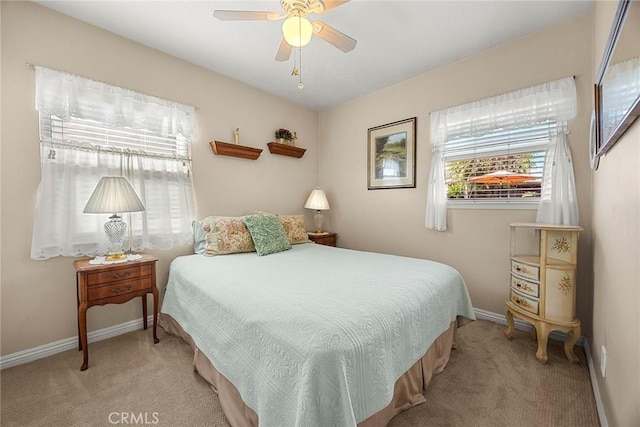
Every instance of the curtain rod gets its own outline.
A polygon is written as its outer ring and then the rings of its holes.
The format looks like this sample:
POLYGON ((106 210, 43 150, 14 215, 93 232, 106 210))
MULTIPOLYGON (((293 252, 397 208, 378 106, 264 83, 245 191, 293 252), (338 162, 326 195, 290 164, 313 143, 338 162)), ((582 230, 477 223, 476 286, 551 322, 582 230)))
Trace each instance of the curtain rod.
MULTIPOLYGON (((61 70, 53 69, 53 70, 64 73, 74 75, 101 83, 106 84, 117 87, 122 89, 129 90, 136 92, 135 90, 116 85, 111 83, 93 79, 65 71, 61 70)), ((173 100, 161 97, 155 95, 147 94, 151 96, 168 101, 173 102, 179 103, 184 105, 191 106, 197 111, 201 110, 199 107, 173 100)), ((35 70, 36 65, 26 62, 25 65, 29 68, 35 70)), ((50 68, 46 67, 42 66, 44 68, 50 68)))

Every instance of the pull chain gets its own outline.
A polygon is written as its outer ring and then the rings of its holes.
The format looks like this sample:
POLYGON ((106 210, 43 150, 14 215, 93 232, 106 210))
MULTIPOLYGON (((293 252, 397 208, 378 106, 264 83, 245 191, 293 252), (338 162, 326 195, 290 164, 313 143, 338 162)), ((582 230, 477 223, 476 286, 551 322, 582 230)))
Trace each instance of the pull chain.
POLYGON ((299 47, 299 64, 300 64, 298 76, 299 78, 298 88, 301 89, 303 89, 304 85, 302 81, 301 73, 302 67, 302 62, 301 47, 299 47))

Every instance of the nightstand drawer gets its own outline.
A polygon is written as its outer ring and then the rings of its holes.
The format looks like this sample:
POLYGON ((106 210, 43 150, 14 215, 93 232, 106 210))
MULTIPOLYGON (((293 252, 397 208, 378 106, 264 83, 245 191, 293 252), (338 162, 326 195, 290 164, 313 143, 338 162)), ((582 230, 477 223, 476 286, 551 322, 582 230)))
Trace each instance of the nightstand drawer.
POLYGON ((527 297, 512 289, 511 288, 510 295, 510 301, 518 307, 523 309, 534 314, 539 314, 539 300, 534 298, 527 297))
POLYGON ((148 289, 151 290, 152 286, 152 282, 151 277, 145 277, 147 278, 129 281, 124 281, 103 286, 95 286, 88 289, 88 302, 130 293, 137 291, 148 289))
POLYGON ((525 280, 513 274, 512 273, 511 280, 511 288, 520 292, 526 295, 534 297, 539 297, 539 285, 538 283, 525 280))
POLYGON ((146 276, 150 276, 154 267, 150 264, 143 265, 137 265, 111 269, 107 271, 103 271, 94 273, 89 273, 87 278, 88 282, 88 286, 103 285, 107 283, 130 279, 133 279, 146 276))
POLYGON ((530 280, 539 281, 539 267, 533 266, 516 261, 512 260, 512 273, 516 274, 530 280))

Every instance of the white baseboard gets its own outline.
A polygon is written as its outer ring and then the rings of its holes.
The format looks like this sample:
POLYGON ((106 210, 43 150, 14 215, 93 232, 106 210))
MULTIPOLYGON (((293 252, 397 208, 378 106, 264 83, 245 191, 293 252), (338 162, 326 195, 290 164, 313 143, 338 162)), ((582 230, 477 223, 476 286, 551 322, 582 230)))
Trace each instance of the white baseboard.
POLYGON ((599 391, 598 381, 596 376, 597 374, 593 361, 591 350, 587 340, 585 337, 584 343, 584 347, 588 363, 590 378, 594 395, 594 398, 596 403, 596 407, 601 427, 608 427, 608 423, 599 391))
MULTIPOLYGON (((74 349, 78 349, 78 337, 74 336, 51 343, 10 354, 0 357, 0 370, 8 368, 26 363, 62 352, 74 349)), ((88 343, 96 342, 133 331, 141 329, 143 325, 143 318, 134 320, 87 333, 88 343)), ((153 315, 148 315, 148 325, 153 325, 153 315)))
MULTIPOLYGON (((501 324, 506 326, 507 324, 506 316, 504 315, 491 312, 475 308, 474 311, 478 319, 491 321, 495 323, 501 324)), ((532 330, 532 325, 527 322, 521 320, 514 317, 514 325, 516 329, 526 331, 528 332, 532 330)), ((560 341, 565 341, 567 334, 560 331, 553 331, 549 334, 549 338, 560 341)), ((584 347, 584 338, 586 337, 582 336, 577 340, 576 345, 584 347)))

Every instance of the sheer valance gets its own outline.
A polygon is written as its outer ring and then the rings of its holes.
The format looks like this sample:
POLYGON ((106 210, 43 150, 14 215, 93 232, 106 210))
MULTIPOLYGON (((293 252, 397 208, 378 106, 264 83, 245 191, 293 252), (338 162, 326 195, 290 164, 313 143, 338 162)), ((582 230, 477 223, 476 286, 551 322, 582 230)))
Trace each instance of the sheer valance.
POLYGON ((500 129, 510 129, 528 127, 550 121, 566 121, 576 116, 576 94, 574 78, 568 77, 562 79, 492 97, 430 113, 432 144, 437 144, 460 137, 477 136, 500 129))
POLYGON ((71 74, 36 66, 36 109, 42 114, 55 115, 66 121, 69 117, 94 120, 108 127, 125 127, 144 130, 165 136, 181 136, 190 141, 195 138, 195 107, 163 99, 71 74))

